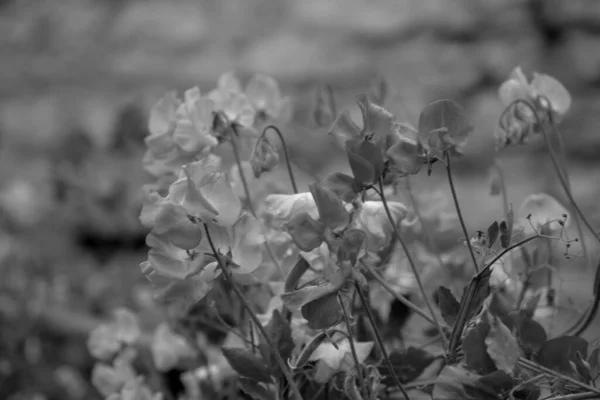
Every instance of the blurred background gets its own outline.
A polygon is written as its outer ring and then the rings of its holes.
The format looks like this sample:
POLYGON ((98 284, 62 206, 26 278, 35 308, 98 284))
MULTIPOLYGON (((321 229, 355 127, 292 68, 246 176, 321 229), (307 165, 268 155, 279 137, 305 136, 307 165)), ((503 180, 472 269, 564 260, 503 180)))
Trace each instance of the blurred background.
MULTIPOLYGON (((502 109, 496 88, 520 64, 529 75, 536 70, 559 78, 573 95, 573 105, 562 126, 574 195, 597 227, 600 220, 600 132, 600 2, 596 0, 27 0, 0 0, 0 399, 90 399, 98 396, 87 382, 93 362, 85 347, 86 334, 116 306, 127 306, 153 317, 157 313, 149 287, 138 266, 146 258, 145 231, 138 223, 142 184, 149 180, 142 167, 148 110, 166 91, 199 85, 201 90, 213 88, 220 73, 234 71, 244 79, 256 72, 272 75, 295 100, 294 124, 285 129, 295 164, 307 175, 323 176, 346 162, 322 129, 315 129, 308 119, 317 83, 330 83, 342 104, 348 104, 378 76, 384 75, 396 92, 388 108, 401 118, 415 124, 422 107, 435 99, 450 98, 464 106, 476 126, 465 156, 456 167, 460 196, 470 228, 483 230, 495 219, 502 218, 500 198, 489 196, 489 170, 495 156, 505 168, 509 198, 516 208, 530 193, 547 192, 566 204, 566 198, 553 174, 542 142, 495 153, 493 133, 502 109)), ((573 268, 562 275, 567 293, 580 305, 590 301, 592 272, 573 268)), ((442 170, 419 180, 420 190, 448 189, 442 170)))

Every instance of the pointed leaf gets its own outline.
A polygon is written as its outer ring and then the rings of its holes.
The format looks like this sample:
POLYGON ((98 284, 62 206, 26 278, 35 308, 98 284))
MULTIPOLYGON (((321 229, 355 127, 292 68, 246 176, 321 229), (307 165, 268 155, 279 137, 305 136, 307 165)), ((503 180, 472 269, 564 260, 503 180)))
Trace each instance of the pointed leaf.
POLYGON ((488 247, 491 248, 496 241, 498 237, 500 230, 499 225, 497 221, 494 221, 490 226, 487 231, 488 243, 488 247))
POLYGON ((327 188, 321 183, 317 182, 310 185, 309 186, 310 191, 313 196, 319 212, 319 217, 321 222, 330 229, 334 231, 343 229, 348 225, 350 216, 346 210, 340 198, 332 190, 327 188))
POLYGON ((296 289, 298 283, 306 271, 310 268, 310 264, 301 256, 299 259, 289 272, 285 283, 284 292, 290 292, 296 289))
POLYGON ((294 242, 302 251, 311 251, 318 247, 322 243, 324 236, 325 226, 318 221, 315 221, 307 212, 301 212, 293 217, 286 225, 288 233, 291 235, 294 242))
POLYGON ((223 354, 233 369, 244 377, 246 377, 258 382, 270 383, 272 380, 266 365, 263 360, 262 360, 255 355, 250 350, 242 348, 224 347, 222 349, 223 354))
MULTIPOLYGON (((371 167, 374 177, 374 181, 368 182, 362 182, 365 184, 374 184, 381 176, 384 169, 384 163, 383 152, 380 146, 379 146, 373 141, 367 138, 360 139, 362 140, 357 139, 346 142, 346 150, 348 153, 352 153, 356 155, 361 159, 365 160, 371 167)), ((349 156, 350 165, 354 174, 355 168, 353 161, 355 158, 349 156)))
POLYGON ((337 172, 331 175, 330 175, 322 182, 324 186, 330 189, 339 197, 344 201, 349 203, 353 201, 357 194, 361 189, 357 186, 353 177, 343 173, 337 172))
POLYGON ((547 335, 543 326, 533 319, 527 314, 522 311, 520 311, 517 318, 517 339, 521 347, 526 355, 537 354, 543 347, 547 339, 547 335))
POLYGON ((334 292, 326 295, 303 306, 301 310, 302 315, 308 322, 308 326, 312 329, 326 329, 339 324, 343 316, 343 314, 338 301, 337 292, 334 292))
POLYGON ((456 321, 460 308, 460 304, 449 289, 441 285, 434 293, 434 299, 437 305, 440 309, 442 316, 444 320, 449 326, 453 326, 456 321))
POLYGON ((363 186, 367 186, 373 184, 376 180, 376 176, 374 167, 368 161, 357 154, 352 152, 347 152, 349 162, 355 181, 359 184, 363 186))
POLYGON ((512 376, 520 356, 517 342, 508 328, 500 319, 492 315, 488 315, 490 322, 490 330, 485 340, 488 355, 491 357, 495 364, 497 369, 501 370, 512 376))

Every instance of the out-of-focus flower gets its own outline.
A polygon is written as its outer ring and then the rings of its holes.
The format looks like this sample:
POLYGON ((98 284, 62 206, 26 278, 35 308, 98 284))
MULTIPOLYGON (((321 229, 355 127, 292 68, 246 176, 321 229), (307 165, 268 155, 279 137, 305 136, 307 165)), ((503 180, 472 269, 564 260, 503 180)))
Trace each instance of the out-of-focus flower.
POLYGON ((253 126, 255 115, 255 110, 246 94, 242 92, 241 86, 239 82, 232 73, 226 73, 219 78, 217 88, 208 93, 208 97, 214 102, 215 110, 222 113, 226 118, 229 125, 237 125, 249 128, 253 126))
POLYGON ((508 80, 503 83, 499 89, 499 95, 505 107, 517 100, 524 100, 529 102, 535 107, 547 112, 551 112, 560 118, 567 112, 571 104, 571 96, 565 87, 556 79, 551 76, 534 72, 533 78, 530 83, 520 67, 516 67, 512 72, 508 80))
POLYGON ((196 153, 208 148, 218 145, 218 141, 213 130, 213 125, 215 105, 213 101, 206 97, 202 97, 198 88, 195 87, 185 92, 183 103, 179 105, 175 114, 176 124, 173 136, 174 142, 184 151, 190 153, 196 153))
POLYGON ((254 175, 257 179, 263 172, 267 172, 273 169, 279 163, 279 154, 277 149, 269 139, 264 135, 257 140, 250 159, 250 163, 254 175))
POLYGON ((129 355, 124 355, 126 356, 116 358, 112 365, 98 363, 93 367, 91 381, 94 386, 99 392, 105 396, 108 396, 118 392, 122 389, 127 382, 136 380, 135 372, 130 364, 129 355))
POLYGON ((566 228, 570 226, 570 214, 565 207, 561 204, 553 197, 544 193, 529 195, 521 204, 518 215, 520 222, 523 226, 526 233, 530 234, 541 231, 547 233, 554 234, 558 232, 564 227, 566 228))
POLYGON ((138 319, 130 310, 123 308, 118 308, 113 313, 113 319, 111 322, 99 325, 91 331, 87 342, 88 348, 91 354, 98 359, 103 360, 108 360, 121 350, 124 345, 132 345, 138 340, 141 334, 138 319))
POLYGON ((196 352, 188 343, 186 339, 172 330, 167 323, 162 323, 157 326, 151 344, 151 349, 155 365, 159 371, 167 371, 174 368, 196 356, 196 352))
POLYGON ((251 78, 246 87, 245 93, 257 112, 257 116, 261 116, 282 122, 286 122, 291 116, 291 105, 290 98, 286 96, 282 96, 277 82, 273 77, 257 74, 251 78))

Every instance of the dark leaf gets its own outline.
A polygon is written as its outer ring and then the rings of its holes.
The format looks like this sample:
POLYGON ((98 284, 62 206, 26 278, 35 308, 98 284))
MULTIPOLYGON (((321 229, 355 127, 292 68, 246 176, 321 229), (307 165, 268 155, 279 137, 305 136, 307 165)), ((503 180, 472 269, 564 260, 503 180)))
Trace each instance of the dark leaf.
POLYGON ((572 370, 570 362, 575 362, 577 358, 577 352, 581 353, 584 357, 587 357, 587 352, 588 342, 582 338, 574 336, 562 336, 548 341, 542 346, 536 359, 539 364, 546 367, 568 375, 572 375, 572 370))
POLYGON ((482 385, 487 387, 498 393, 506 393, 510 391, 513 387, 515 383, 514 379, 504 371, 499 370, 486 375, 479 378, 478 382, 482 385))
POLYGON ((527 314, 521 311, 517 315, 517 339, 520 346, 526 355, 537 354, 542 348, 546 342, 547 339, 547 335, 543 326, 533 319, 527 314))
POLYGON ((331 293, 308 303, 302 307, 301 312, 302 316, 308 321, 308 326, 312 329, 326 329, 336 325, 341 321, 343 314, 338 301, 337 292, 331 293))
MULTIPOLYGON (((290 324, 286 321, 278 310, 274 310, 271 319, 265 328, 272 344, 277 347, 283 360, 287 362, 295 346, 292 338, 292 334, 290 324)), ((276 360, 272 350, 266 342, 262 336, 260 346, 263 357, 267 360, 271 370, 275 373, 280 372, 278 368, 276 360)))
MULTIPOLYGON (((392 352, 389 357, 395 372, 401 382, 406 383, 411 382, 418 378, 432 363, 435 359, 435 357, 424 350, 410 346, 406 350, 392 352)), ((387 364, 382 363, 379 368, 382 375, 384 375, 384 383, 388 385, 394 385, 387 364)))
POLYGON ((465 335, 462 345, 467 369, 478 374, 483 375, 488 374, 496 370, 494 362, 487 352, 487 347, 485 341, 490 329, 490 324, 486 321, 482 320, 475 325, 468 328, 465 335))
POLYGON ((276 398, 274 394, 266 389, 266 388, 257 382, 253 380, 246 378, 239 378, 238 383, 242 391, 249 396, 254 400, 275 400, 276 398))
POLYGON ((444 320, 449 326, 453 326, 456 321, 457 316, 460 309, 460 303, 456 299, 450 290, 445 287, 441 286, 434 292, 434 298, 438 307, 440 308, 441 313, 444 320))
POLYGON ((499 230, 499 225, 497 221, 494 221, 490 226, 487 231, 488 241, 488 247, 491 248, 496 241, 498 237, 500 229, 499 230))
POLYGON ((321 222, 330 229, 334 231, 343 229, 348 225, 350 217, 341 200, 334 191, 317 182, 308 186, 314 199, 319 212, 319 217, 321 222))
MULTIPOLYGON (((473 298, 469 312, 467 314, 467 321, 477 314, 483 304, 485 300, 489 295, 491 291, 489 283, 492 269, 488 268, 485 272, 475 279, 474 284, 475 286, 473 298)), ((468 286, 463 293, 463 297, 461 300, 461 304, 464 299, 467 292, 468 286)))
POLYGON ((500 236, 501 246, 504 248, 509 248, 512 237, 513 221, 513 215, 512 206, 509 205, 509 210, 506 217, 506 220, 501 222, 500 227, 500 236))
POLYGON ((479 383, 480 376, 457 366, 450 365, 445 367, 438 377, 431 397, 436 400, 498 400, 498 393, 491 388, 485 385, 479 383))
POLYGON ((355 180, 359 185, 365 186, 373 184, 377 178, 375 170, 373 165, 368 161, 362 157, 358 154, 353 152, 347 151, 348 160, 355 180))
POLYGON ((310 264, 302 257, 300 257, 294 266, 290 271, 287 276, 284 288, 284 292, 290 292, 296 289, 298 283, 306 271, 310 268, 310 264))
POLYGON ((270 383, 272 380, 267 367, 263 361, 255 355, 250 350, 242 348, 224 347, 222 349, 223 354, 233 369, 244 377, 246 377, 258 382, 270 383))
MULTIPOLYGON (((357 139, 346 142, 346 148, 347 152, 356 154, 361 158, 367 161, 371 165, 374 172, 374 182, 370 182, 371 184, 378 180, 381 175, 382 175, 384 167, 383 150, 371 140, 367 138, 364 138, 360 140, 357 139)), ((365 184, 369 184, 366 181, 365 184)))
POLYGON ((331 175, 330 175, 322 182, 324 186, 330 189, 339 197, 344 201, 349 203, 353 201, 360 189, 355 182, 353 177, 343 173, 337 172, 331 175))
POLYGON ((591 351, 587 361, 590 365, 590 367, 594 370, 598 369, 600 366, 600 347, 596 347, 591 351))
POLYGON ((296 245, 303 251, 311 251, 318 247, 323 242, 325 227, 321 222, 315 220, 305 211, 294 216, 287 224, 287 230, 296 245))

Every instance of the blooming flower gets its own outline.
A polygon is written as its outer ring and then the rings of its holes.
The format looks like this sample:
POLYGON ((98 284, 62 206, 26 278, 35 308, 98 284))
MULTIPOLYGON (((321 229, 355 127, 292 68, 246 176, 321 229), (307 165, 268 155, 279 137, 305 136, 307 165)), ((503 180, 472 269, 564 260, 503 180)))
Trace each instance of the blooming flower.
POLYGON ((512 72, 509 79, 502 84, 499 89, 499 95, 505 107, 517 100, 524 100, 530 102, 537 108, 543 111, 552 112, 556 117, 561 117, 569 110, 571 103, 571 96, 564 86, 557 80, 551 76, 535 72, 531 83, 527 78, 520 67, 516 67, 512 72))
POLYGON ((214 102, 215 110, 223 112, 229 125, 239 125, 245 127, 252 127, 255 116, 255 110, 247 96, 243 92, 239 82, 232 73, 226 73, 219 78, 217 88, 208 93, 208 97, 214 102))
POLYGON ((214 102, 210 99, 206 97, 202 97, 198 88, 195 87, 186 91, 184 97, 184 102, 177 107, 176 116, 176 126, 173 135, 174 142, 183 150, 190 153, 198 152, 217 145, 218 141, 212 128, 214 117, 213 113, 215 106, 214 102))
POLYGON ((257 74, 251 78, 246 87, 245 93, 254 107, 258 115, 272 119, 282 121, 287 121, 291 115, 291 105, 290 98, 286 96, 282 96, 277 82, 273 77, 257 74))
POLYGON ((547 233, 555 233, 559 231, 564 227, 568 227, 570 223, 569 213, 566 208, 550 195, 543 193, 529 195, 521 205, 518 213, 519 219, 524 228, 525 232, 532 234, 536 231, 542 230, 547 233))
POLYGON ((175 245, 153 231, 146 237, 146 243, 150 248, 148 255, 147 265, 162 276, 173 279, 185 279, 198 273, 206 266, 206 261, 202 253, 195 252, 194 250, 185 250, 175 245))

